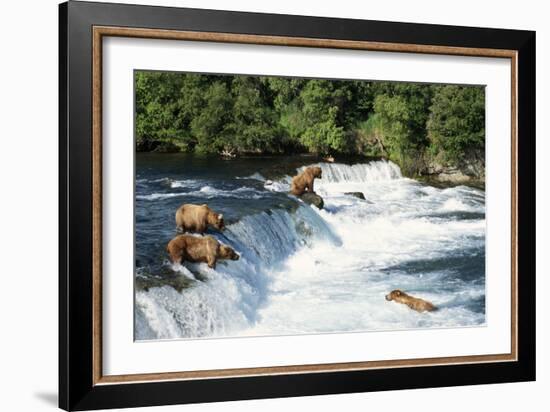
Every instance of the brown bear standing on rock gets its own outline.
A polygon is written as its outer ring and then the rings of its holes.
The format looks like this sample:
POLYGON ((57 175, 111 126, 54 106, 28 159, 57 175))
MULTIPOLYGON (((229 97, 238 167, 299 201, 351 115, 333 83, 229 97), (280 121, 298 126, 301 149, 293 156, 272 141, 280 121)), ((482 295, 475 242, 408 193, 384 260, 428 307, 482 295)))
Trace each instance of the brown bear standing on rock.
POLYGON ((419 312, 432 311, 437 308, 431 303, 422 299, 411 296, 400 290, 394 290, 384 297, 389 301, 394 301, 399 303, 406 304, 410 308, 419 312))
POLYGON ((317 166, 311 166, 306 168, 303 172, 299 174, 292 179, 291 192, 293 195, 300 196, 306 192, 314 193, 314 178, 322 178, 322 169, 317 166))
POLYGON ((222 231, 225 227, 223 217, 223 215, 214 212, 205 204, 201 205, 187 204, 183 204, 177 211, 175 217, 177 229, 186 232, 196 232, 202 234, 206 231, 207 227, 210 226, 222 231))
POLYGON ((167 246, 167 250, 173 263, 181 263, 182 261, 207 263, 210 268, 214 269, 218 259, 223 259, 238 260, 239 256, 231 247, 220 244, 213 236, 198 237, 191 235, 178 235, 169 242, 167 246))

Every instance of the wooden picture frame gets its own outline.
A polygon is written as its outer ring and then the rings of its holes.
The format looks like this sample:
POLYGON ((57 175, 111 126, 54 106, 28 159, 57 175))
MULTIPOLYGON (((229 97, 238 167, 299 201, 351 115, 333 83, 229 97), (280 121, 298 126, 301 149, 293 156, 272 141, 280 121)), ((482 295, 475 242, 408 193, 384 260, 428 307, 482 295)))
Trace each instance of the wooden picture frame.
POLYGON ((311 395, 535 380, 535 32, 523 31, 279 15, 82 2, 60 4, 59 47, 60 124, 59 163, 60 209, 59 288, 59 407, 68 410, 78 410, 311 395), (512 88, 510 119, 512 134, 511 179, 512 189, 510 222, 512 230, 511 256, 511 352, 507 354, 321 364, 107 376, 102 374, 102 182, 109 177, 102 174, 102 40, 106 36, 325 48, 448 55, 494 57, 512 60, 512 88))

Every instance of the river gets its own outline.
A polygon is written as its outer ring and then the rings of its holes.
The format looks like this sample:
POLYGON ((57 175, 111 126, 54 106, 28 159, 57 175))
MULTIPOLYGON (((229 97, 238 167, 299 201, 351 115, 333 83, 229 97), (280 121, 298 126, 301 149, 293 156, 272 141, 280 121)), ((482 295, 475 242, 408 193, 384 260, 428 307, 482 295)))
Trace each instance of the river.
POLYGON ((243 158, 228 160, 179 154, 138 154, 136 158, 135 249, 135 336, 137 340, 275 335, 477 326, 485 325, 485 191, 466 186, 436 187, 403 177, 398 165, 382 160, 353 164, 323 163, 307 157, 243 158), (183 203, 207 204, 225 217, 226 228, 222 233, 210 229, 209 233, 241 254, 239 261, 219 261, 215 271, 204 264, 170 264, 165 249, 167 242, 176 235, 174 216, 176 209, 183 203), (321 165, 323 178, 315 181, 315 191, 324 198, 325 206, 321 211, 288 194, 290 177, 305 165, 321 165), (434 312, 418 313, 401 304, 385 301, 384 296, 395 288, 430 301, 439 308, 434 312), (363 192, 365 200, 349 195, 345 192, 363 192))

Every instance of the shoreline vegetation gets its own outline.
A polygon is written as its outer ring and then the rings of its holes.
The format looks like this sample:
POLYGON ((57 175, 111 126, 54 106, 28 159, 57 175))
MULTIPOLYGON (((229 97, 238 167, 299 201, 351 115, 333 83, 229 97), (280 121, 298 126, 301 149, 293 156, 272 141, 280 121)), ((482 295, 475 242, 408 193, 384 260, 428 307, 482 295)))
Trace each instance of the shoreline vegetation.
POLYGON ((188 153, 203 156, 220 155, 225 157, 252 156, 303 155, 336 162, 362 161, 382 158, 396 162, 405 176, 446 184, 466 183, 483 187, 485 175, 485 90, 483 86, 469 86, 405 83, 379 81, 337 80, 230 75, 209 75, 189 73, 137 71, 135 75, 136 133, 136 148, 137 152, 188 153))

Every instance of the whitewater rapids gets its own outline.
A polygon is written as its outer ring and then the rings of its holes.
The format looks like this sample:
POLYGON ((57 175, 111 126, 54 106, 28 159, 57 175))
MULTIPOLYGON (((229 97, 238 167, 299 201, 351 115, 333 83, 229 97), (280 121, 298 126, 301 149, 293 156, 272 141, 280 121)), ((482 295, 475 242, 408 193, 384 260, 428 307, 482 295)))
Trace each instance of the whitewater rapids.
POLYGON ((136 195, 136 231, 140 260, 136 265, 136 278, 148 287, 136 287, 135 306, 135 336, 138 340, 368 331, 422 328, 480 326, 485 324, 485 193, 481 190, 464 186, 437 188, 403 177, 397 165, 383 160, 353 165, 320 163, 324 176, 315 182, 315 191, 324 198, 325 209, 317 210, 288 194, 290 176, 271 181, 259 173, 226 177, 224 181, 202 177, 198 171, 190 178, 173 171, 170 179, 139 174, 136 195), (231 245, 241 256, 239 261, 220 262, 214 271, 203 264, 170 265, 161 250, 173 234, 173 214, 161 222, 167 229, 156 229, 154 216, 168 202, 172 202, 163 214, 168 214, 178 204, 187 202, 212 204, 231 218, 222 234, 212 232, 221 242, 231 245), (386 301, 383 296, 395 288, 433 302, 439 310, 429 313, 418 313, 402 305, 386 301), (351 196, 345 192, 362 192, 366 200, 351 196), (173 287, 175 278, 182 287, 173 287))

